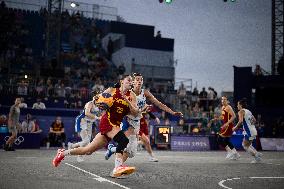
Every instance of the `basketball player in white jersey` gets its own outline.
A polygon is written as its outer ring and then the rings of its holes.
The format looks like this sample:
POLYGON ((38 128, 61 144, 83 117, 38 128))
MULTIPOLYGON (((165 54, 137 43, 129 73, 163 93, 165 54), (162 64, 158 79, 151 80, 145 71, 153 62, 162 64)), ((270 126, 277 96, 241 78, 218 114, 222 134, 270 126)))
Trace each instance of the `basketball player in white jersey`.
MULTIPOLYGON (((85 104, 83 112, 78 116, 76 117, 75 126, 75 132, 79 133, 80 136, 82 140, 81 142, 74 143, 74 144, 69 142, 68 145, 68 149, 72 149, 74 148, 87 146, 90 142, 92 135, 92 127, 95 121, 99 119, 100 112, 98 107, 95 104, 96 96, 94 96, 92 101, 90 101, 85 104)), ((77 157, 77 161, 80 162, 84 161, 84 159, 82 155, 78 155, 77 157)))
POLYGON ((238 101, 237 108, 238 106, 239 113, 238 111, 239 120, 237 124, 233 129, 234 132, 240 125, 243 125, 244 135, 243 141, 242 144, 243 148, 251 155, 255 158, 254 159, 252 162, 253 163, 257 163, 261 161, 261 158, 262 154, 256 151, 256 150, 252 145, 253 140, 255 140, 257 135, 257 131, 254 124, 256 120, 254 116, 252 114, 247 108, 246 110, 247 104, 245 99, 241 99, 243 100, 238 101))

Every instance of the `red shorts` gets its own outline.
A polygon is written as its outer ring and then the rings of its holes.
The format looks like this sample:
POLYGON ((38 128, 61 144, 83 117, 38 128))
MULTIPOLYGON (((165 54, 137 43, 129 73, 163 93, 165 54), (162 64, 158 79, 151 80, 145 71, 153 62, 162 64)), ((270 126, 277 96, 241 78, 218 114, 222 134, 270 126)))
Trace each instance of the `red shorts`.
MULTIPOLYGON (((101 134, 106 136, 106 134, 112 130, 115 125, 111 124, 109 120, 108 119, 107 114, 104 114, 101 118, 99 125, 99 130, 101 134)), ((119 127, 118 125, 117 127, 119 127)))
POLYGON ((140 120, 140 129, 139 134, 141 137, 144 132, 144 135, 147 135, 145 136, 149 135, 148 125, 146 120, 143 116, 140 120))
POLYGON ((221 129, 220 130, 219 135, 223 137, 231 137, 233 133, 233 130, 232 130, 234 126, 232 125, 234 124, 229 124, 229 126, 225 128, 221 129))

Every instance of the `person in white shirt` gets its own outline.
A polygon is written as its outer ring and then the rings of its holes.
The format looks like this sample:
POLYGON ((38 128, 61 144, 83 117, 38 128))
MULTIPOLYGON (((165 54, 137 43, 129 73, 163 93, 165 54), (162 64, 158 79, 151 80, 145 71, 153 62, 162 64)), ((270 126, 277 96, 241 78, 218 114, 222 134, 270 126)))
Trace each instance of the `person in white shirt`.
POLYGON ((40 98, 38 98, 36 103, 34 103, 32 109, 46 109, 45 105, 43 102, 42 103, 40 98))
POLYGON ((22 96, 21 98, 21 102, 19 106, 21 108, 27 108, 27 104, 24 102, 24 98, 22 96))

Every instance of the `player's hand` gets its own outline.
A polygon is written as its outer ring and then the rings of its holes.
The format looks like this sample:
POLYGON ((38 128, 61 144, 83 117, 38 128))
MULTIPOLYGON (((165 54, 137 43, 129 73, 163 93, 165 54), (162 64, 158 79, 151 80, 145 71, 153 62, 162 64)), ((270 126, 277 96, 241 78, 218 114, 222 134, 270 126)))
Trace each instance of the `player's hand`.
POLYGON ((183 116, 182 112, 174 112, 174 114, 172 115, 176 116, 183 117, 183 116))
POLYGON ((155 119, 155 120, 158 125, 160 124, 160 120, 157 116, 155 119))
POLYGON ((238 128, 236 127, 234 127, 233 126, 232 131, 234 131, 238 128))
POLYGON ((150 112, 152 108, 152 105, 146 105, 145 111, 148 112, 150 112))

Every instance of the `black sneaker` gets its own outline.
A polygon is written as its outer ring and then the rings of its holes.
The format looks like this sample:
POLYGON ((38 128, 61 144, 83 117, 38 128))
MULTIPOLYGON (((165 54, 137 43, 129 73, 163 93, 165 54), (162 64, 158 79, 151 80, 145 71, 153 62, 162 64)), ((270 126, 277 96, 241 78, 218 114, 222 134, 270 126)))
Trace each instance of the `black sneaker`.
POLYGON ((7 144, 3 144, 3 149, 6 151, 8 151, 9 145, 7 144))
POLYGON ((7 151, 14 151, 16 150, 12 147, 8 147, 7 151))

